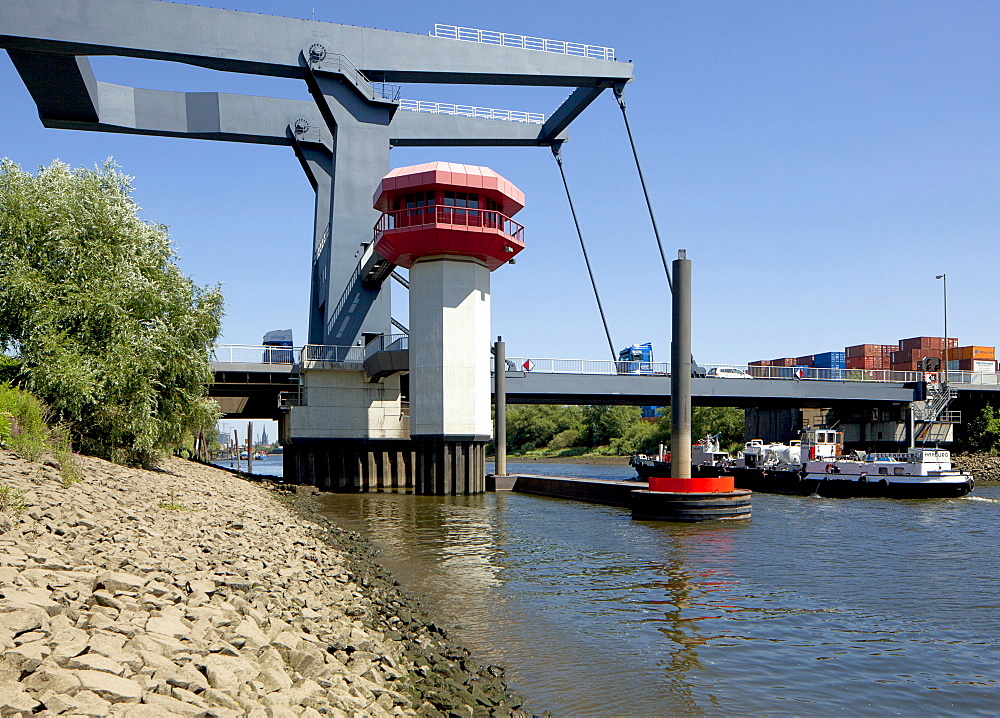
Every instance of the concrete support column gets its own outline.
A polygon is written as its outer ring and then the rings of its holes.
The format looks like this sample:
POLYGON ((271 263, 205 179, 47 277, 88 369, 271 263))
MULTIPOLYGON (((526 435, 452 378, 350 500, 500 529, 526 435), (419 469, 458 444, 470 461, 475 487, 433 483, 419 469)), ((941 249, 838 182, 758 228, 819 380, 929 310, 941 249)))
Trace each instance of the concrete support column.
POLYGON ((418 259, 410 269, 410 432, 416 456, 414 483, 416 492, 426 494, 461 494, 480 493, 485 490, 485 445, 491 436, 490 403, 490 273, 484 262, 469 257, 434 256, 418 259))

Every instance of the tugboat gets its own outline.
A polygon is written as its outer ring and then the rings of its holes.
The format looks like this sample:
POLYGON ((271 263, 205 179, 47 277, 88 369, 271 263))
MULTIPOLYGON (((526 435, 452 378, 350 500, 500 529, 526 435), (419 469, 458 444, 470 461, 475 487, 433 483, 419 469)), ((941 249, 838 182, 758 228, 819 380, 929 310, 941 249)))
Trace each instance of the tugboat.
MULTIPOLYGON (((868 453, 857 451, 847 457, 842 455, 842 433, 831 429, 806 429, 801 432, 800 440, 786 444, 766 444, 759 440, 747 442, 742 453, 735 459, 719 450, 717 437, 708 437, 694 446, 692 451, 693 475, 697 469, 700 475, 733 474, 736 487, 764 492, 831 497, 950 498, 964 496, 974 489, 974 479, 970 473, 952 469, 950 452, 942 449, 912 448, 902 453, 868 453)), ((641 479, 669 469, 669 457, 662 454, 658 457, 634 456, 630 461, 641 479)))

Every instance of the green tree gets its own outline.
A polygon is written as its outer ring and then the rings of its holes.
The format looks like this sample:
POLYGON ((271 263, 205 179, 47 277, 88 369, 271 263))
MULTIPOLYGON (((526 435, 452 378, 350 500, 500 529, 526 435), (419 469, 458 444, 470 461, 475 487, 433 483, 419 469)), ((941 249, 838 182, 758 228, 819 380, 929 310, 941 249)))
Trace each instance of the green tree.
POLYGON ((965 427, 964 445, 969 451, 985 452, 992 452, 1000 448, 1000 414, 994 406, 986 403, 982 408, 977 416, 970 420, 965 427))
POLYGON ((728 448, 743 448, 745 429, 745 413, 743 409, 728 407, 695 407, 692 411, 692 439, 696 441, 708 435, 720 434, 719 439, 720 446, 724 449, 728 448))
POLYGON ((181 273, 164 226, 143 222, 131 194, 131 180, 110 162, 96 169, 73 169, 57 161, 32 176, 7 159, 0 161, 0 346, 20 360, 16 380, 50 405, 56 420, 69 425, 75 445, 83 452, 130 464, 147 464, 177 446, 188 432, 213 426, 217 407, 204 396, 211 378, 209 351, 219 332, 223 301, 219 287, 201 288, 181 273))
POLYGON ((625 436, 634 425, 643 424, 640 407, 631 406, 615 406, 593 405, 583 407, 585 427, 585 441, 587 445, 596 447, 610 444, 613 439, 625 436))
MULTIPOLYGON (((692 407, 692 441, 696 441, 708 435, 719 433, 720 446, 725 450, 741 448, 744 442, 744 409, 729 407, 692 407)), ((656 451, 660 442, 669 447, 671 438, 671 426, 670 407, 665 407, 655 425, 654 431, 638 451, 645 453, 652 453, 656 451)))
POLYGON ((568 431, 580 432, 583 421, 580 407, 572 406, 537 405, 510 406, 507 413, 507 433, 509 450, 513 453, 522 453, 547 446, 556 436, 568 431))

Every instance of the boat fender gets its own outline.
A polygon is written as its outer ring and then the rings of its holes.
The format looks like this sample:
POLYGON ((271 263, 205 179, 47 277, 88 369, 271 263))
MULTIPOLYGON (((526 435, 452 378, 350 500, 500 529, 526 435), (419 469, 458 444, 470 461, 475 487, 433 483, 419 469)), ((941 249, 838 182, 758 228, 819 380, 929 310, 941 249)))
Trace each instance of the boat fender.
POLYGON ((889 487, 889 481, 886 479, 883 479, 879 480, 878 485, 881 489, 888 489, 889 487))
POLYGON ((832 463, 828 463, 825 468, 825 473, 830 474, 828 473, 833 473, 835 467, 832 463))
POLYGON ((861 474, 858 480, 861 483, 867 483, 868 481, 868 476, 865 474, 861 474))

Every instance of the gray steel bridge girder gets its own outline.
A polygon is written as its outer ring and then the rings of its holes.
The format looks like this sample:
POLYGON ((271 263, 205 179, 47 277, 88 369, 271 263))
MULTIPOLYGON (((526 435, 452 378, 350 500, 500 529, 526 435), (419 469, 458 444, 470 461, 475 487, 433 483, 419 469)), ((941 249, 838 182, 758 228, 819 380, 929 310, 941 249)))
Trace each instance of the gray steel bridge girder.
MULTIPOLYGON (((695 405, 710 406, 758 407, 805 406, 826 407, 858 402, 908 403, 915 399, 914 387, 901 384, 891 384, 753 379, 749 380, 731 379, 691 378, 692 401, 695 405)), ((506 372, 507 401, 511 404, 586 404, 667 406, 670 402, 670 381, 668 376, 634 375, 588 375, 506 372)))
POLYGON ((303 78, 306 70, 299 52, 314 42, 347 57, 371 79, 392 82, 534 85, 577 87, 595 85, 605 81, 627 82, 632 79, 632 64, 439 38, 424 35, 202 7, 156 0, 45 0, 45 12, 39 12, 38 0, 5 0, 0 6, 0 47, 30 49, 69 55, 98 55, 107 54, 176 61, 231 72, 303 78))

